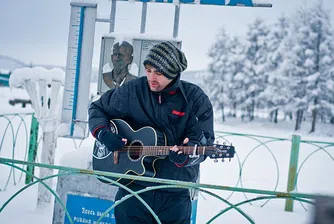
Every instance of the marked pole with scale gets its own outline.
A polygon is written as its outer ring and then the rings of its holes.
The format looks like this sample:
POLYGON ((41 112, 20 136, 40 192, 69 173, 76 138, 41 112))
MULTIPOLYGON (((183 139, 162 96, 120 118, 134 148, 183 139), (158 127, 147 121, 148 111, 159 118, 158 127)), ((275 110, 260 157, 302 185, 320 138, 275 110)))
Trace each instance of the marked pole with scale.
POLYGON ((69 31, 66 72, 63 101, 61 119, 61 123, 69 125, 69 131, 65 134, 59 134, 63 137, 76 138, 86 138, 88 133, 87 128, 87 112, 89 100, 90 85, 92 66, 92 60, 94 43, 95 25, 97 10, 97 3, 75 2, 70 2, 71 10, 69 31))

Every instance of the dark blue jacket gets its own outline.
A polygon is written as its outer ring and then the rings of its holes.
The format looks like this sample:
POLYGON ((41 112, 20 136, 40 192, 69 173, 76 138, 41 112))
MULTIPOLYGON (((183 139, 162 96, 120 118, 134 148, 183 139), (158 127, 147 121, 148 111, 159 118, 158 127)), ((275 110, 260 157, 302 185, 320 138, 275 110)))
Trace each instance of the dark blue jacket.
MULTIPOLYGON (((193 145, 198 144, 202 130, 207 140, 207 145, 212 145, 214 140, 213 121, 213 111, 212 106, 206 94, 197 86, 189 82, 181 81, 179 75, 170 85, 160 92, 152 92, 149 88, 146 76, 133 80, 114 90, 110 90, 102 95, 99 100, 92 103, 89 109, 89 125, 91 133, 94 135, 97 130, 102 127, 108 127, 111 119, 119 118, 127 121, 134 130, 138 129, 144 126, 150 126, 157 130, 164 132, 167 138, 167 145, 181 145, 187 136, 190 140, 189 145, 193 145), (179 87, 181 82, 185 91, 189 105, 186 102, 179 87), (190 107, 193 112, 193 116, 189 109, 190 107)), ((157 172, 156 178, 160 178, 196 182, 199 171, 199 163, 204 161, 205 157, 201 155, 198 159, 191 158, 182 166, 178 166, 170 161, 168 157, 157 161, 155 165, 157 172)))

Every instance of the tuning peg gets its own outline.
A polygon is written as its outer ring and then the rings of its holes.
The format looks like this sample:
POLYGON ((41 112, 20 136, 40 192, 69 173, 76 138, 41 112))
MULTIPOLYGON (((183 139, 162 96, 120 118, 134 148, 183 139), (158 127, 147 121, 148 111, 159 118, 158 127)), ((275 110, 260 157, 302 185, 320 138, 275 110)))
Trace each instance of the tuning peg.
POLYGON ((229 162, 231 162, 231 158, 229 158, 229 162))
POLYGON ((214 159, 214 163, 217 163, 218 161, 218 159, 214 159))
POLYGON ((223 145, 226 145, 226 142, 223 142, 223 145))
POLYGON ((225 161, 223 157, 222 160, 223 163, 225 161))

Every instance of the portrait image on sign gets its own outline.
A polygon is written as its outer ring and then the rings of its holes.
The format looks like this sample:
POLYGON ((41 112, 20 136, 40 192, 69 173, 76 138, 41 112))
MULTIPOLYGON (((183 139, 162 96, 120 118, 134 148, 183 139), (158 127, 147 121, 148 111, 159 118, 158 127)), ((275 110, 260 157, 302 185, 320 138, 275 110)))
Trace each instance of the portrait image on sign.
MULTIPOLYGON (((125 83, 141 76, 145 76, 145 69, 143 65, 143 62, 150 48, 156 44, 165 40, 142 37, 125 37, 113 36, 110 35, 102 37, 101 48, 100 63, 98 79, 98 87, 97 94, 101 95, 111 89, 117 88, 121 86, 125 83)), ((173 39, 167 39, 180 49, 181 47, 181 41, 173 39)))

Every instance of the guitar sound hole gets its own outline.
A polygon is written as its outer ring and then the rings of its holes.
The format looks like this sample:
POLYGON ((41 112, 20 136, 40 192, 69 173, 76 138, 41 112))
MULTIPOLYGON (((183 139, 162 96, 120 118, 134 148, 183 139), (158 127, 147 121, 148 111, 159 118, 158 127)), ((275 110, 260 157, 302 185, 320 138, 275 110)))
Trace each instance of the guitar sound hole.
POLYGON ((143 144, 139 141, 135 141, 131 143, 129 148, 128 153, 129 159, 133 161, 137 161, 141 158, 143 147, 142 148, 143 144))

